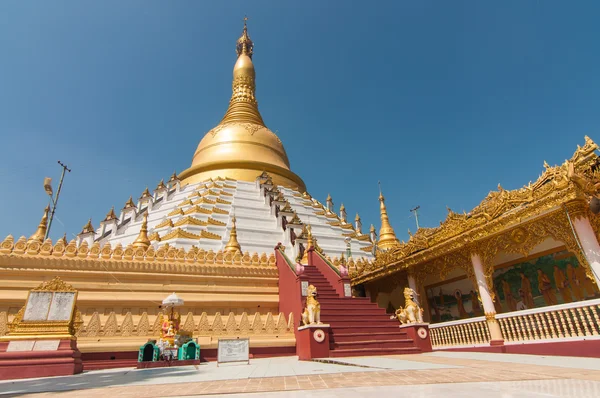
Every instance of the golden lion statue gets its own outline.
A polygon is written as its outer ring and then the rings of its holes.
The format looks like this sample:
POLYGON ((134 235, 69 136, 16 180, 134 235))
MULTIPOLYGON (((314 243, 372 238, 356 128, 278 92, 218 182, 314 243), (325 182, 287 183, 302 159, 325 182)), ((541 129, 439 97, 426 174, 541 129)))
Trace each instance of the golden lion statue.
POLYGON ((422 315, 423 309, 419 307, 417 303, 414 300, 416 293, 413 289, 407 287, 404 290, 405 304, 404 308, 400 307, 390 319, 397 318, 401 324, 409 324, 422 323, 423 321, 422 315))
POLYGON ((317 288, 313 285, 309 285, 307 289, 307 293, 306 306, 302 314, 302 320, 304 325, 317 324, 321 324, 320 317, 320 303, 316 300, 317 292, 317 288))

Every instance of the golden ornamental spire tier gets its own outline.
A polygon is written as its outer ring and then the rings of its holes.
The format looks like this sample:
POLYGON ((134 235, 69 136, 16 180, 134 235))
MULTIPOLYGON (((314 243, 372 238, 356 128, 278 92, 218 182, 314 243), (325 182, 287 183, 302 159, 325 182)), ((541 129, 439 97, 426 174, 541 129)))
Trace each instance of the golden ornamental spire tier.
POLYGON ((288 157, 281 141, 277 135, 267 128, 259 111, 256 96, 256 74, 252 59, 254 45, 248 33, 246 21, 244 27, 241 37, 236 41, 236 50, 238 57, 233 70, 232 93, 228 108, 221 122, 204 136, 198 146, 193 158, 191 167, 183 171, 179 176, 184 184, 201 182, 210 178, 224 177, 253 182, 264 171, 272 175, 275 184, 303 191, 307 188, 301 178, 291 171, 288 157))
POLYGON ((149 213, 145 212, 143 217, 143 221, 141 226, 139 235, 133 243, 132 246, 135 248, 140 248, 147 249, 150 245, 150 241, 147 234, 148 233, 147 222, 148 214, 149 213))
POLYGON ((230 234, 229 240, 225 247, 225 252, 237 253, 241 253, 241 246, 238 241, 237 237, 236 219, 234 215, 232 218, 232 228, 230 234))
POLYGON ((396 236, 394 231, 390 224, 385 203, 385 199, 383 195, 380 190, 379 200, 380 204, 381 226, 379 234, 379 239, 377 245, 378 248, 382 250, 387 250, 399 246, 399 241, 396 236))
POLYGON ((34 234, 28 239, 27 244, 35 241, 40 243, 44 241, 47 229, 48 220, 48 216, 50 209, 49 205, 45 208, 43 216, 34 234))

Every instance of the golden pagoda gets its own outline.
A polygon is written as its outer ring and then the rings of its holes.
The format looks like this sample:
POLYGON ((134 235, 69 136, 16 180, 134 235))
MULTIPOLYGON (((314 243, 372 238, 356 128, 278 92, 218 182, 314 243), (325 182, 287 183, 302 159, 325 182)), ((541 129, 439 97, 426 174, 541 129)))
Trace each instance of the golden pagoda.
POLYGON ((385 199, 380 189, 379 202, 380 200, 380 206, 381 226, 379 234, 379 238, 377 246, 380 250, 387 250, 398 246, 399 242, 391 225, 390 224, 385 203, 385 199))
POLYGON ((267 128, 259 111, 256 96, 255 69, 252 61, 253 51, 253 43, 248 34, 246 22, 244 22, 243 32, 237 43, 236 51, 238 57, 233 70, 232 95, 228 108, 220 123, 206 134, 199 144, 194 154, 191 167, 183 171, 179 176, 183 183, 195 183, 211 178, 221 177, 253 182, 261 172, 268 172, 275 184, 303 191, 305 190, 305 185, 301 178, 291 171, 288 157, 281 141, 277 135, 267 128))

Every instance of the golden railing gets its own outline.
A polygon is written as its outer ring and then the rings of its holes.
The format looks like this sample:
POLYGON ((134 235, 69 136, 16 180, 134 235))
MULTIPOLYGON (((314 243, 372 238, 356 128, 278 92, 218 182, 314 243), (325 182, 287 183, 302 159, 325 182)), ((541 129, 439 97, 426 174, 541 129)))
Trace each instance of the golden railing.
POLYGON ((485 317, 475 317, 470 319, 446 322, 430 325, 430 332, 432 347, 435 349, 455 347, 466 346, 488 345, 490 340, 489 330, 486 324, 485 317))
MULTIPOLYGON (((532 342, 559 341, 565 341, 579 339, 600 338, 600 299, 596 299, 527 310, 517 311, 496 315, 495 317, 500 326, 505 344, 520 344, 532 342)), ((440 323, 430 325, 431 340, 433 349, 445 349, 464 346, 482 346, 489 345, 490 339, 489 331, 485 317, 477 317, 462 320, 440 323)))
POLYGON ((518 311, 496 315, 506 344, 534 341, 554 340, 580 338, 599 336, 600 324, 600 300, 596 299, 552 306, 529 310, 518 311))

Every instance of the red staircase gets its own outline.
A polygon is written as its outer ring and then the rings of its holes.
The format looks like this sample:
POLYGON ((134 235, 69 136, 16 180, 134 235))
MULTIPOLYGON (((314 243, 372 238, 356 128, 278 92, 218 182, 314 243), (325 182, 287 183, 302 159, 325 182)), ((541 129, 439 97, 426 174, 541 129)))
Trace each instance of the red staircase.
POLYGON ((317 299, 320 303, 321 313, 321 322, 330 325, 330 357, 336 357, 378 355, 395 355, 421 352, 412 339, 408 338, 407 334, 401 331, 398 320, 391 320, 389 315, 375 303, 371 303, 369 298, 363 298, 341 297, 320 270, 314 265, 306 266, 302 277, 317 288, 317 299))

